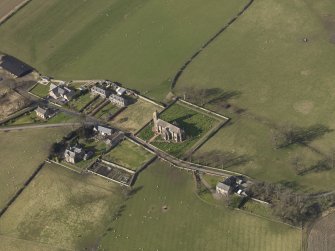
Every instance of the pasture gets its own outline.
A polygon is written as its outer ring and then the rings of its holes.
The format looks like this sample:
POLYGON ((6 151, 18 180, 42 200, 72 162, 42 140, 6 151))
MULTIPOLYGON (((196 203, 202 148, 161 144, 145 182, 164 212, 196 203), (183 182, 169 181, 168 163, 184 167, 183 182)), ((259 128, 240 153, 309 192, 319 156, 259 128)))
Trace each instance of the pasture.
POLYGON ((110 151, 102 157, 103 159, 113 163, 115 163, 119 165, 132 170, 135 171, 140 167, 149 161, 154 155, 152 154, 142 147, 126 139, 121 142, 115 147, 110 151))
POLYGON ((173 155, 180 157, 209 131, 217 124, 219 123, 219 120, 199 110, 185 105, 181 103, 176 103, 171 106, 159 114, 159 118, 176 125, 185 131, 186 139, 182 142, 177 143, 164 141, 160 136, 152 140, 154 136, 154 132, 152 131, 153 123, 150 123, 144 128, 139 132, 138 136, 144 140, 149 141, 151 140, 151 144, 173 155))
POLYGON ((106 230, 113 217, 113 213, 118 207, 122 197, 122 194, 119 187, 93 175, 79 175, 56 165, 46 164, 40 172, 0 220, 0 234, 8 237, 22 239, 46 244, 59 249, 82 250, 86 248, 90 249, 95 247, 99 238, 106 230))
POLYGON ((175 92, 182 94, 185 87, 212 88, 221 88, 228 95, 222 95, 222 100, 233 107, 245 110, 242 115, 236 114, 233 109, 226 109, 219 103, 209 103, 211 107, 233 118, 232 123, 217 134, 200 151, 209 151, 215 149, 222 149, 240 156, 247 156, 249 161, 228 168, 243 172, 255 178, 276 182, 289 181, 304 190, 316 191, 334 189, 333 181, 335 172, 332 168, 308 173, 302 176, 295 173, 291 163, 294 156, 303 156, 305 166, 310 167, 317 165, 319 161, 332 155, 335 136, 335 119, 332 115, 335 108, 335 77, 332 65, 335 63, 335 45, 334 41, 335 29, 335 3, 329 0, 321 1, 260 0, 255 2, 248 11, 213 43, 187 68, 177 84, 175 92), (271 138, 274 132, 285 127, 299 128, 300 141, 281 149, 274 149, 271 138))
POLYGON ((7 22, 0 27, 0 51, 13 55, 30 64, 44 74, 61 79, 110 79, 124 83, 129 87, 145 92, 149 96, 163 99, 168 92, 171 79, 184 62, 211 36, 215 33, 240 11, 247 2, 246 0, 210 0, 204 4, 202 0, 187 1, 125 0, 76 1, 58 0, 34 0, 21 10, 7 22))
POLYGON ((3 208, 4 206, 10 199, 21 187, 37 168, 49 155, 49 149, 54 142, 61 139, 68 131, 68 129, 61 128, 53 129, 48 128, 48 129, 33 129, 21 131, 4 132, 0 132, 0 140, 2 147, 0 151, 0 157, 1 161, 0 170, 1 173, 0 178, 0 208, 3 208))
POLYGON ((181 170, 172 168, 163 163, 156 162, 141 173, 136 183, 133 194, 126 202, 122 216, 110 225, 111 230, 103 238, 101 244, 101 250, 168 250, 221 250, 258 251, 280 251, 284 250, 297 251, 301 250, 301 232, 286 225, 273 222, 237 211, 210 205, 198 199, 194 192, 194 183, 191 175, 181 170))
POLYGON ((140 129, 147 123, 151 120, 153 115, 154 111, 158 111, 162 110, 162 108, 149 102, 145 101, 141 99, 137 99, 137 101, 129 106, 110 121, 110 125, 114 125, 124 130, 134 133, 138 131, 140 129))

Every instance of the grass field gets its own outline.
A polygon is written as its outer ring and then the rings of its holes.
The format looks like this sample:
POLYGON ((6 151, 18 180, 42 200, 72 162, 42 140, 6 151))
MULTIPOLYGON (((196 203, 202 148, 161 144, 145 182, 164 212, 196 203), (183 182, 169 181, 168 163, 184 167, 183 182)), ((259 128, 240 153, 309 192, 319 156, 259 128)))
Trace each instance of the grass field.
POLYGON ((49 152, 49 148, 54 141, 59 140, 66 134, 68 129, 41 129, 7 132, 0 132, 0 140, 2 147, 0 151, 0 157, 1 161, 0 170, 1 173, 0 178, 0 208, 2 208, 30 176, 37 168, 48 156, 49 152))
POLYGON ((219 208, 200 201, 194 193, 194 183, 191 175, 183 171, 169 167, 164 164, 157 162, 141 174, 134 188, 136 192, 126 203, 121 217, 111 225, 112 230, 102 240, 102 250, 168 250, 220 250, 261 251, 265 250, 272 251, 296 251, 300 250, 301 236, 300 231, 291 228, 283 224, 273 222, 226 208, 219 208))
POLYGON ((189 86, 204 88, 221 88, 227 93, 233 94, 227 101, 233 106, 245 109, 244 116, 234 116, 229 109, 217 108, 221 112, 233 117, 230 127, 225 128, 204 146, 203 151, 218 149, 233 152, 238 155, 246 155, 250 157, 250 161, 246 164, 230 168, 241 171, 256 178, 277 182, 284 180, 292 182, 306 190, 327 190, 335 188, 333 182, 335 170, 307 174, 302 177, 295 174, 290 163, 293 156, 303 156, 307 166, 315 164, 318 160, 331 154, 335 137, 335 118, 331 115, 335 107, 335 89, 334 85, 335 77, 332 67, 335 56, 335 43, 334 39, 335 29, 335 3, 329 0, 321 1, 302 0, 294 1, 260 0, 254 2, 253 6, 229 29, 225 32, 194 61, 184 73, 175 90, 181 94, 184 87, 189 86), (285 125, 292 125, 316 135, 314 139, 305 143, 311 147, 303 147, 296 144, 284 149, 274 150, 271 141, 272 132, 285 125), (317 130, 313 131, 312 126, 326 129, 324 134, 317 130), (309 42, 302 42, 306 36, 309 42))
POLYGON ((137 132, 140 129, 147 123, 152 119, 153 113, 153 112, 157 110, 158 111, 162 110, 162 108, 146 101, 139 99, 135 102, 136 103, 130 105, 123 111, 114 118, 110 123, 119 127, 120 128, 133 133, 137 132))
POLYGON ((153 156, 153 154, 152 154, 143 148, 137 145, 129 140, 124 140, 115 147, 109 152, 103 156, 103 159, 117 164, 127 168, 135 171, 140 167, 149 161, 153 156))
POLYGON ((42 98, 46 97, 48 95, 50 87, 50 85, 37 84, 30 92, 42 98))
POLYGON ((41 171, 10 208, 3 216, 0 221, 0 234, 10 237, 39 242, 58 248, 74 250, 82 250, 95 247, 100 237, 107 229, 107 225, 111 222, 114 210, 116 210, 119 205, 122 195, 119 187, 93 175, 85 176, 74 173, 63 168, 48 163, 41 171))
MULTIPOLYGON (((151 144, 171 154, 179 157, 183 155, 187 149, 188 149, 204 136, 206 132, 213 128, 218 122, 218 120, 201 112, 180 103, 176 103, 171 106, 160 114, 159 118, 171 123, 175 123, 181 128, 185 131, 186 136, 186 140, 180 143, 169 142, 165 142, 161 137, 157 137, 151 144)), ((154 136, 152 129, 153 126, 151 122, 144 129, 139 132, 138 136, 144 140, 148 140, 154 136)))
POLYGON ((42 0, 34 0, 0 28, 0 50, 18 57, 32 65, 44 74, 62 79, 110 79, 122 82, 128 86, 146 92, 148 96, 165 97, 169 90, 169 81, 185 61, 211 36, 227 23, 248 2, 244 0, 211 0, 204 3, 200 0, 195 0, 191 3, 182 1, 130 0, 101 0, 97 3, 92 1, 42 0))

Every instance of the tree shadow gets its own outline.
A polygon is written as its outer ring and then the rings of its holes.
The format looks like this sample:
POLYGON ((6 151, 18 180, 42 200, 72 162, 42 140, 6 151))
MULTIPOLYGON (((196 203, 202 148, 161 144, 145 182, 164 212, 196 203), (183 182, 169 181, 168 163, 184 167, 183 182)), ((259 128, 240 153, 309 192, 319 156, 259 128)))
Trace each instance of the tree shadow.
POLYGON ((283 136, 283 141, 279 146, 279 148, 284 148, 294 144, 307 144, 318 138, 322 137, 323 136, 327 133, 332 132, 333 130, 326 126, 320 124, 316 124, 311 126, 307 128, 298 127, 290 128, 281 132, 283 136))

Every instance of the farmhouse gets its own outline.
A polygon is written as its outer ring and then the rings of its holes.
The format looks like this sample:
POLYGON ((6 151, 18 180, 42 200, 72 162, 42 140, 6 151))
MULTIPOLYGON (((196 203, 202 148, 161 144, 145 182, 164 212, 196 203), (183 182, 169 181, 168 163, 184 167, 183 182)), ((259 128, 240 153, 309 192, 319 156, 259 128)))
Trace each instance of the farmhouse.
POLYGON ((35 111, 37 116, 43 119, 47 119, 51 117, 53 113, 52 113, 51 109, 47 108, 38 107, 35 111))
POLYGON ((123 107, 127 106, 127 102, 126 98, 113 94, 111 94, 109 98, 110 102, 118 106, 119 107, 123 107))
POLYGON ((50 88, 49 96, 57 100, 59 100, 63 102, 67 102, 69 101, 74 97, 75 93, 75 92, 67 87, 59 86, 52 84, 51 83, 50 88))
POLYGON ((22 77, 28 74, 34 70, 33 68, 19 60, 11 56, 7 55, 6 55, 1 58, 1 60, 0 67, 7 71, 14 77, 22 77))
POLYGON ((70 163, 74 164, 80 161, 89 159, 93 154, 93 152, 91 151, 87 153, 85 153, 85 151, 81 148, 76 146, 74 147, 69 147, 65 150, 64 155, 65 161, 70 163))
POLYGON ((98 95, 104 98, 107 98, 109 96, 110 92, 109 90, 102 87, 97 86, 93 86, 91 89, 91 93, 95 95, 98 95))
POLYGON ((111 136, 113 133, 113 129, 108 127, 102 126, 98 125, 100 126, 95 126, 93 130, 103 136, 111 136))
POLYGON ((160 134, 164 140, 168 141, 181 142, 184 140, 185 135, 184 131, 180 128, 170 123, 160 119, 158 119, 158 114, 156 110, 153 114, 153 124, 154 122, 153 130, 156 134, 160 134))
POLYGON ((222 182, 218 182, 216 186, 216 191, 217 193, 222 195, 227 196, 233 192, 234 188, 236 185, 236 181, 235 177, 232 176, 226 179, 222 182))

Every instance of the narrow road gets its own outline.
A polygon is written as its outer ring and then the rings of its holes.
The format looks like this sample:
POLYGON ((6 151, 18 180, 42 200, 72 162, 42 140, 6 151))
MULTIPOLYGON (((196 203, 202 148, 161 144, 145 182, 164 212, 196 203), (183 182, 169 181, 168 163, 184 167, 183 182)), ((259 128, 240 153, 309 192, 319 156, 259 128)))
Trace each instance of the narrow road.
POLYGON ((242 175, 245 177, 249 178, 251 181, 251 178, 245 175, 239 173, 221 169, 214 168, 202 165, 197 164, 179 159, 169 154, 168 154, 152 145, 135 136, 129 133, 128 137, 139 144, 153 152, 161 159, 167 162, 171 165, 175 166, 182 169, 193 171, 198 171, 204 173, 221 176, 242 175))
POLYGON ((83 123, 60 123, 56 124, 33 124, 21 126, 14 126, 0 127, 0 131, 8 131, 23 130, 28 129, 45 128, 49 128, 66 127, 79 126, 83 123))

